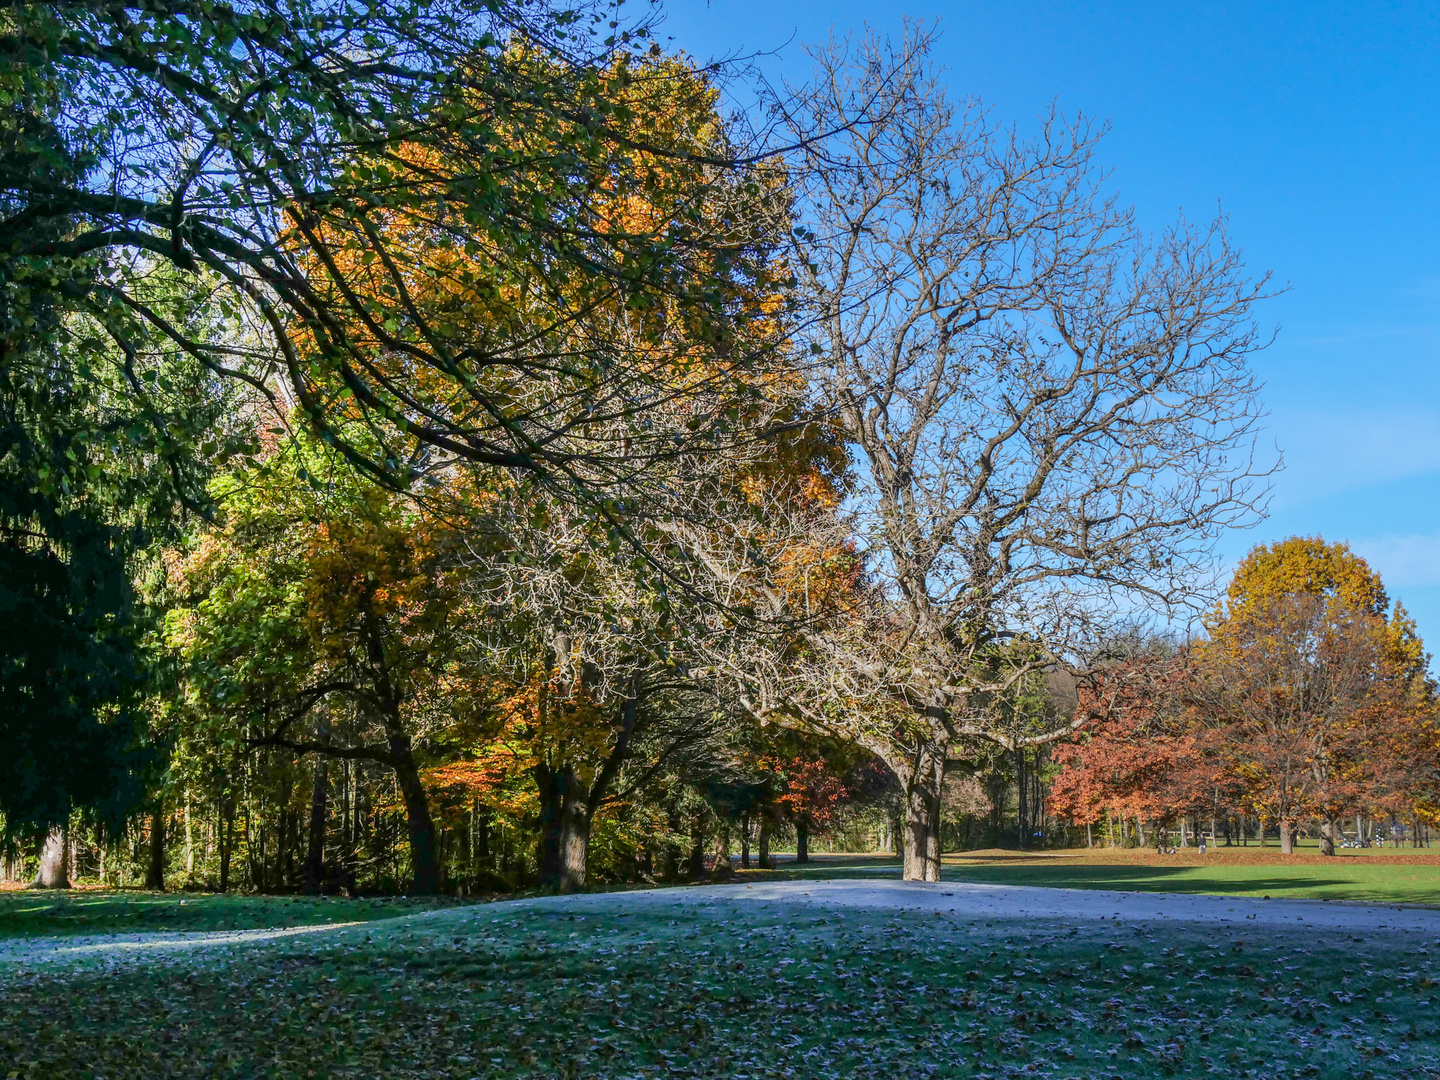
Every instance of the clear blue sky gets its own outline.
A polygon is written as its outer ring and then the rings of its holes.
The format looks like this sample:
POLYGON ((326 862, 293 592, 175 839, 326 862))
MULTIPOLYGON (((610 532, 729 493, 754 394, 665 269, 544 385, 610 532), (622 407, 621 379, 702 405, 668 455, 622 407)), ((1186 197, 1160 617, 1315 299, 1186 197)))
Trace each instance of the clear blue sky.
POLYGON ((956 95, 977 95, 1001 118, 1026 127, 1054 101, 1065 114, 1083 113, 1112 125, 1099 155, 1114 166, 1113 184, 1147 227, 1160 229, 1180 211, 1198 220, 1223 207, 1253 272, 1271 271, 1290 290, 1260 309, 1261 325, 1279 326, 1278 342, 1256 359, 1270 413, 1267 435, 1285 452, 1286 468, 1275 482, 1271 516, 1255 529, 1228 537, 1222 552, 1233 561, 1254 544, 1300 533, 1347 541, 1382 573, 1390 592, 1412 610, 1431 649, 1440 654, 1440 149, 1440 3, 1091 3, 912 0, 910 7, 807 0, 670 0, 663 32, 699 60, 746 51, 779 51, 760 62, 769 73, 801 80, 810 68, 800 44, 869 24, 880 31, 898 31, 903 15, 941 23, 938 57, 956 95))

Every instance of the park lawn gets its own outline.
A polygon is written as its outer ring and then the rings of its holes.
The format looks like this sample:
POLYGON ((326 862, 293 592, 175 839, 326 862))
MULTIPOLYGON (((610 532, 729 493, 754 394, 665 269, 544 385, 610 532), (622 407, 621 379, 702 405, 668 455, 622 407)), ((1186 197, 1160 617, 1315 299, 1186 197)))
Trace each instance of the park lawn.
POLYGON ((1069 924, 965 919, 942 911, 919 913, 781 905, 747 908, 721 902, 686 908, 645 904, 622 910, 499 905, 430 913, 271 944, 160 958, 144 965, 1 968, 0 1050, 10 1077, 314 1077, 564 1078, 699 1077, 752 1080, 924 1077, 1038 1077, 1273 1076, 1335 1078, 1430 1077, 1440 1071, 1436 1000, 1440 943, 1379 934, 1332 936, 1262 927, 1205 930, 1149 924, 1069 924))
POLYGON ((1323 857, 1314 852, 1282 857, 1276 849, 1253 849, 1199 855, 1194 852, 1161 857, 1151 852, 988 852, 946 857, 942 877, 948 881, 1143 892, 1201 893, 1238 896, 1440 905, 1440 854, 1396 851, 1389 855, 1323 857))
POLYGON ((458 902, 451 898, 374 897, 352 900, 322 897, 254 896, 144 892, 136 890, 77 890, 66 891, 30 890, 0 890, 0 938, 113 933, 240 930, 327 924, 392 918, 442 906, 452 906, 458 902))

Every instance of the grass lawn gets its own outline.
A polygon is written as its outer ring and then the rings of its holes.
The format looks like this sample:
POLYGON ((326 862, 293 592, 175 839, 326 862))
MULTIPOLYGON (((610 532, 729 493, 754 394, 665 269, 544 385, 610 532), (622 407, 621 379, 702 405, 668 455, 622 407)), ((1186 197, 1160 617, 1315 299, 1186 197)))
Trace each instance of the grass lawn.
POLYGON ((330 898, 157 893, 127 890, 77 890, 62 892, 38 890, 0 890, 0 938, 152 931, 207 931, 256 929, 386 919, 457 903, 454 899, 381 897, 353 900, 330 898))
POLYGON ((728 1080, 935 1077, 1091 1077, 1220 1076, 1353 1078, 1432 1077, 1440 1073, 1436 1001, 1440 943, 1367 934, 1362 941, 1268 928, 1203 931, 1135 924, 1079 925, 966 920, 954 915, 795 907, 747 908, 720 903, 685 908, 645 907, 628 914, 502 906, 456 909, 224 953, 185 954, 144 966, 3 971, 0 1047, 9 1077, 338 1077, 549 1078, 714 1077, 728 1080))
POLYGON ((1201 893, 1280 898, 1302 898, 1440 905, 1440 854, 1395 850, 1385 853, 1323 856, 1313 851, 1282 857, 1275 848, 1253 848, 1236 850, 1218 849, 1203 857, 1193 852, 1163 857, 1140 851, 1049 852, 1045 853, 991 852, 945 857, 944 880, 1126 891, 1201 893))

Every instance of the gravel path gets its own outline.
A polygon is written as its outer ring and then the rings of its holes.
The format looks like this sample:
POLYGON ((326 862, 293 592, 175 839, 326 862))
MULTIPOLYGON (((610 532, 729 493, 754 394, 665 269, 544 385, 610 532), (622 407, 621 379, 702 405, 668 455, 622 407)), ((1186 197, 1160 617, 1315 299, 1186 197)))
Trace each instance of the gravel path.
POLYGON ((53 963, 91 964, 105 967, 134 962, 176 962, 198 950, 233 951, 235 947, 325 933, 361 925, 394 926, 411 921, 461 923, 537 909, 562 908, 621 912, 663 907, 757 905, 764 908, 813 906, 929 911, 973 918, 1265 925, 1367 934, 1377 932, 1440 936, 1440 910, 1407 906, 1304 900, 1270 900, 1204 895, 1144 893, 981 884, 851 880, 821 880, 699 886, 533 898, 416 915, 377 923, 350 923, 248 931, 126 934, 0 940, 0 965, 32 966, 53 963))

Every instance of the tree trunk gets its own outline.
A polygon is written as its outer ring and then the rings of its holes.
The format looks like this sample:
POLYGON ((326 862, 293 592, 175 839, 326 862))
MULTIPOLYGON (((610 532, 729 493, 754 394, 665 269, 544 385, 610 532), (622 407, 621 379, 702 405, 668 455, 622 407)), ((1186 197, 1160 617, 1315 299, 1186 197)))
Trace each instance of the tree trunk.
POLYGON ((770 816, 762 811, 759 824, 757 845, 758 851, 758 868, 763 869, 770 869, 770 843, 773 826, 770 816))
POLYGON ((807 816, 802 814, 797 816, 795 824, 796 834, 796 864, 809 863, 809 840, 810 824, 807 816))
MULTIPOLYGON (((1023 851, 1027 846, 1026 797, 1026 781, 1025 760, 1023 750, 1016 749, 1015 754, 1015 761, 1017 782, 1017 847, 1023 851)), ((921 880, 939 880, 926 877, 921 880)))
POLYGON ((185 851, 186 879, 187 885, 194 882, 194 871, 195 861, 191 795, 188 786, 185 795, 184 811, 185 833, 185 851))
POLYGON ((1336 819, 1328 816, 1322 821, 1321 832, 1320 854, 1327 856, 1335 856, 1335 845, 1336 819))
POLYGON ((1280 850, 1281 854, 1293 854, 1294 848, 1295 828, 1292 824, 1282 821, 1279 826, 1280 832, 1280 850))
POLYGON ((308 834, 307 853, 304 866, 304 891, 310 895, 318 895, 321 891, 323 882, 328 790, 328 760, 323 756, 317 756, 314 769, 310 818, 308 834))
POLYGON ((945 765, 944 748, 925 747, 921 750, 913 767, 901 774, 906 789, 904 826, 902 831, 903 847, 903 881, 940 881, 939 824, 945 765))
POLYGON ((149 834, 149 856, 145 888, 163 892, 165 885, 165 821, 163 804, 157 804, 151 815, 149 834))
POLYGON ((235 811, 233 797, 228 794, 222 796, 220 807, 219 834, 218 838, 220 863, 219 880, 219 890, 222 894, 228 891, 235 830, 235 811))
POLYGON ((541 835, 538 863, 541 887, 567 893, 583 888, 586 879, 591 821, 587 801, 588 794, 577 781, 570 765, 554 771, 539 764, 532 770, 540 793, 541 835))
POLYGON ((690 834, 691 844, 688 860, 688 874, 691 879, 697 881, 703 880, 706 875, 704 848, 704 834, 703 819, 696 813, 692 818, 690 834))
POLYGON ((742 869, 749 869, 751 865, 751 819, 748 814, 741 818, 740 827, 741 849, 741 860, 740 864, 742 869))
POLYGON ((439 870, 436 854, 436 831, 428 807, 428 800, 412 754, 409 737, 392 730, 389 739, 393 765, 405 804, 412 866, 414 895, 433 895, 439 892, 439 870))
POLYGON ((46 837, 41 850, 39 870, 30 888, 67 889, 72 887, 67 875, 69 839, 66 827, 62 825, 56 825, 51 828, 46 837))

